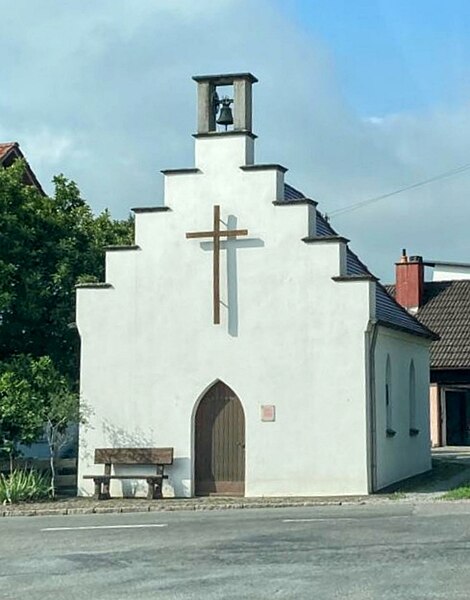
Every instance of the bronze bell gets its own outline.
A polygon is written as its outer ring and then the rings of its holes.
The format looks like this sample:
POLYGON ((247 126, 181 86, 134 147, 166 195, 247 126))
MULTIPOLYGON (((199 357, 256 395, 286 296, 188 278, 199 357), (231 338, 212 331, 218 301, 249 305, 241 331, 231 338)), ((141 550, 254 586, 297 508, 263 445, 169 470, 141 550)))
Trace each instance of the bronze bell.
POLYGON ((233 116, 230 104, 234 101, 227 97, 224 97, 220 102, 222 106, 220 110, 220 115, 216 122, 220 125, 224 125, 226 130, 227 130, 228 125, 233 125, 233 116))

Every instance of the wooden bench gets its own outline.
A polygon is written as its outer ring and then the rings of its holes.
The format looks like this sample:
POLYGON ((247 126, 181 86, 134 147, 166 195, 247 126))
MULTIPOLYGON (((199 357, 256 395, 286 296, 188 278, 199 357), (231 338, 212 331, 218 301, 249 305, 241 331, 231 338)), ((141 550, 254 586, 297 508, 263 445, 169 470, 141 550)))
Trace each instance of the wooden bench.
POLYGON ((124 480, 146 480, 148 487, 147 499, 158 499, 162 498, 162 485, 163 479, 169 478, 164 472, 165 466, 173 464, 173 448, 99 448, 95 450, 94 464, 104 464, 104 475, 84 475, 83 479, 93 479, 95 486, 94 499, 110 499, 110 482, 113 479, 124 480), (151 474, 138 474, 140 473, 122 475, 112 474, 112 468, 120 465, 150 465, 155 466, 156 470, 155 475, 151 474))

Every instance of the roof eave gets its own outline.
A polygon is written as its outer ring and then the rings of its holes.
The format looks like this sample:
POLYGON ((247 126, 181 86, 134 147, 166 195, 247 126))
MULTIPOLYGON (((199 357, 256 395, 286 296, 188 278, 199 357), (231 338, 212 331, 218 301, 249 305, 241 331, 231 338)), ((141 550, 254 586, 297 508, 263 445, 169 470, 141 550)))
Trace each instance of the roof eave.
POLYGON ((379 319, 375 322, 380 326, 382 326, 391 329, 400 331, 407 334, 424 338, 428 339, 432 341, 436 341, 440 339, 440 336, 430 330, 421 324, 423 331, 414 330, 397 324, 385 321, 379 319))

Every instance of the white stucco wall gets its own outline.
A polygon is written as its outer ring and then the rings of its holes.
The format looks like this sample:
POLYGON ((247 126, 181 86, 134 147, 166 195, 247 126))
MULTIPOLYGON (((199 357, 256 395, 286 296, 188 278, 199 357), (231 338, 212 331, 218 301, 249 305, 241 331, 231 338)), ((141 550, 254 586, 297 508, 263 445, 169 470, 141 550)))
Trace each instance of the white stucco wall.
POLYGON ((433 281, 442 281, 457 280, 470 279, 470 267, 466 266, 448 265, 436 265, 433 270, 432 277, 433 281))
POLYGON ((376 488, 380 489, 400 480, 426 471, 431 469, 430 440, 429 391, 429 341, 380 326, 375 351, 375 370, 376 386, 375 390, 376 422, 376 488), (387 427, 385 389, 387 356, 390 356, 391 372, 392 428, 396 432, 394 436, 388 436, 386 431, 387 427), (416 410, 415 426, 420 432, 416 435, 410 435, 410 411, 409 370, 412 359, 415 367, 416 410))
MULTIPOLYGON (((306 244, 302 240, 313 221, 311 205, 275 206, 272 201, 282 198, 283 176, 278 170, 246 171, 238 168, 253 161, 253 142, 247 135, 196 139, 196 165, 202 173, 170 174, 165 177, 165 202, 172 211, 136 214, 136 243, 141 249, 107 253, 106 278, 112 289, 79 289, 77 295, 77 322, 82 340, 81 395, 93 410, 90 426, 82 428, 80 440, 79 493, 91 494, 93 483, 82 480, 82 474, 102 473, 102 466, 93 466, 93 448, 112 446, 173 446, 176 460, 164 493, 189 496, 193 493, 193 420, 197 401, 214 381, 220 378, 236 392, 244 408, 246 423, 246 496, 357 494, 368 492, 365 335, 370 316, 371 281, 335 282, 331 277, 344 274, 344 242, 306 244), (212 230, 213 204, 221 205, 221 219, 232 228, 248 228, 249 236, 224 244, 221 254, 222 324, 212 325, 212 243, 184 238, 187 231, 212 230), (276 422, 262 422, 260 412, 262 404, 276 405, 276 422)), ((113 494, 120 493, 122 484, 114 482, 113 494)))

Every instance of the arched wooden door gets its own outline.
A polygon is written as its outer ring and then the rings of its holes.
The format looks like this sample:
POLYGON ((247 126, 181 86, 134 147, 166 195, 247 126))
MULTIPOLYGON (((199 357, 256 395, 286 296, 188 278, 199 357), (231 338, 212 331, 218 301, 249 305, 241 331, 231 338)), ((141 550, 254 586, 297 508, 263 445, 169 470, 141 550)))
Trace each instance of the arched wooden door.
POLYGON ((195 421, 195 495, 219 494, 224 495, 244 495, 245 481, 245 420, 242 406, 237 396, 227 385, 219 381, 208 390, 200 402, 196 412, 195 421))

